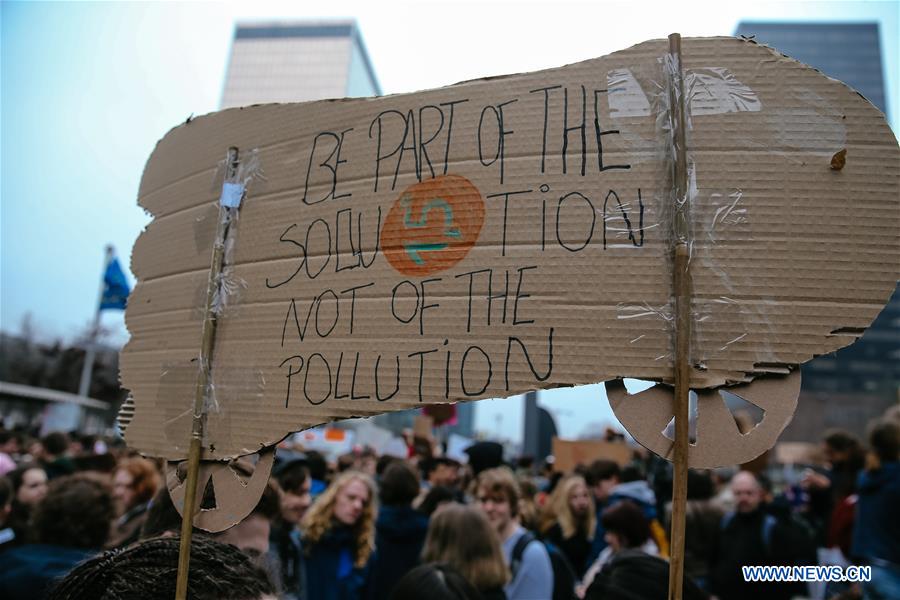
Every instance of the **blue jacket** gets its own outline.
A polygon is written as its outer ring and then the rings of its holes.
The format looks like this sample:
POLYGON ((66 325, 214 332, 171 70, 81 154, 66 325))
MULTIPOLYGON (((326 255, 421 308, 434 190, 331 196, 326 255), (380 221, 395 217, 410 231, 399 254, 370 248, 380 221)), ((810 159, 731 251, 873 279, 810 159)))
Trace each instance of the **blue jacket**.
POLYGON ((0 555, 0 598, 7 600, 38 600, 44 597, 58 579, 66 575, 75 565, 97 554, 98 550, 65 547, 42 544, 32 544, 11 548, 0 555))
POLYGON ((900 462, 886 462, 878 470, 861 472, 858 481, 858 500, 856 506, 856 521, 853 535, 852 554, 856 557, 868 560, 881 559, 900 566, 900 487, 900 462))
POLYGON ((370 561, 369 575, 364 596, 368 600, 387 600, 393 587, 402 576, 419 564, 428 526, 428 517, 409 506, 384 506, 380 508, 376 524, 376 549, 370 561))
POLYGON ((307 552, 304 562, 305 572, 306 593, 304 597, 307 600, 356 600, 360 598, 367 575, 368 566, 359 568, 354 565, 354 554, 355 542, 353 533, 349 528, 336 526, 325 534, 317 543, 312 544, 304 540, 303 545, 307 552))

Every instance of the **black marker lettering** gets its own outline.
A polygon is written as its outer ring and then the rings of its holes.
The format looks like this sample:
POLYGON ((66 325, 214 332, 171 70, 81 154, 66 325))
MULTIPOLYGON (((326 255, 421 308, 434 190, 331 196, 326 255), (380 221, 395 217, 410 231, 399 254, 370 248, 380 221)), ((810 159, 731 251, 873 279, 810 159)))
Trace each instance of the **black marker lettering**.
POLYGON ((470 346, 463 354, 460 365, 460 378, 462 391, 467 396, 477 396, 483 394, 489 386, 492 378, 492 366, 490 358, 486 352, 481 348, 477 346, 470 346), (482 387, 478 390, 474 392, 469 391, 466 384, 466 366, 469 353, 474 350, 479 352, 483 357, 486 362, 487 368, 487 377, 482 387))
POLYGON ((399 390, 400 376, 400 369, 399 356, 395 356, 396 365, 395 376, 395 387, 392 393, 388 396, 382 397, 380 393, 379 380, 379 369, 382 356, 379 354, 376 360, 375 367, 375 383, 376 399, 381 402, 388 400, 397 394, 399 390))
POLYGON ((537 266, 529 266, 525 267, 521 267, 517 269, 519 275, 513 307, 513 326, 517 325, 534 323, 533 319, 520 321, 517 316, 519 304, 519 300, 530 297, 530 294, 522 294, 521 292, 524 275, 524 271, 529 270, 537 269, 537 266))

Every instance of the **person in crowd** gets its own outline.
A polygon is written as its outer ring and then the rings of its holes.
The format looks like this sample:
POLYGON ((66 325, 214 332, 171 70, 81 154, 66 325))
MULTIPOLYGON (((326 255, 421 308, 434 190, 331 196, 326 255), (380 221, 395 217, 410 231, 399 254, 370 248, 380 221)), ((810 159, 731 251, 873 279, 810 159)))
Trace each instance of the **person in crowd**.
POLYGON ((668 557, 668 541, 666 533, 657 516, 657 504, 654 492, 644 477, 640 467, 634 463, 621 470, 620 481, 610 492, 607 502, 607 506, 611 506, 622 500, 630 500, 642 510, 650 528, 651 537, 656 545, 660 556, 668 557))
POLYGON ((872 454, 868 467, 859 477, 856 519, 856 527, 853 534, 852 556, 872 567, 872 580, 862 585, 865 600, 900 598, 900 507, 900 444, 900 423, 893 420, 882 419, 875 422, 870 431, 869 438, 872 454))
MULTIPOLYGON (((481 595, 486 600, 503 600, 508 597, 503 589, 511 577, 495 529, 483 512, 473 507, 453 503, 443 507, 431 517, 422 557, 423 561, 447 564, 460 573, 481 595)), ((551 597, 540 595, 542 590, 535 590, 532 597, 551 597)))
POLYGON ((444 457, 436 457, 422 460, 420 463, 423 479, 423 486, 427 489, 437 486, 441 486, 457 490, 459 482, 459 472, 460 464, 456 461, 452 459, 444 457))
POLYGON ((536 498, 538 491, 537 487, 533 482, 530 477, 523 475, 517 475, 516 478, 520 493, 519 510, 518 515, 520 524, 526 529, 533 531, 539 531, 539 509, 536 502, 536 498))
POLYGON ((501 467, 481 472, 477 480, 477 501, 500 538, 504 555, 511 572, 511 580, 504 589, 509 600, 540 598, 551 598, 554 584, 552 566, 548 552, 542 543, 536 540, 520 550, 520 559, 515 551, 518 542, 528 533, 517 520, 520 494, 517 482, 509 469, 501 467))
POLYGON ((376 482, 380 480, 387 468, 392 464, 396 462, 403 462, 403 459, 387 454, 386 454, 379 457, 376 462, 375 473, 376 482))
POLYGON ((596 560, 607 544, 601 518, 602 511, 609 506, 612 489, 620 483, 621 470, 617 462, 599 458, 589 465, 584 474, 585 481, 593 495, 594 499, 596 519, 596 526, 592 541, 591 549, 586 562, 591 565, 596 560))
POLYGON ((92 474, 81 473, 69 476, 60 477, 51 482, 46 495, 35 508, 33 522, 35 543, 9 549, 0 558, 0 597, 9 600, 32 600, 43 597, 55 579, 65 574, 76 564, 100 551, 107 539, 115 509, 111 490, 104 480, 92 474))
POLYGON ((281 579, 286 600, 294 600, 300 597, 305 587, 305 574, 302 557, 300 523, 312 503, 310 491, 312 481, 306 463, 305 457, 287 462, 276 469, 275 476, 282 492, 280 500, 280 514, 272 523, 270 538, 270 551, 277 556, 281 571, 281 579))
POLYGON ((428 527, 428 517, 411 506, 419 491, 419 482, 415 472, 405 462, 395 462, 386 469, 381 478, 379 492, 380 505, 376 525, 375 551, 372 555, 364 597, 375 600, 388 598, 391 589, 404 574, 418 565, 428 527))
POLYGON ((587 558, 590 553, 591 543, 596 527, 596 518, 592 495, 583 477, 575 474, 563 480, 557 487, 549 502, 547 513, 553 517, 542 533, 543 538, 561 550, 573 568, 577 577, 582 578, 588 566, 587 558))
POLYGON ((19 443, 19 439, 13 432, 0 428, 0 476, 4 476, 8 473, 16 468, 16 459, 21 449, 19 443))
POLYGON ((793 541, 793 530, 789 522, 780 523, 776 517, 768 513, 764 504, 764 490, 757 477, 752 473, 742 470, 731 479, 731 487, 736 510, 725 514, 721 521, 714 544, 710 552, 712 559, 709 572, 710 578, 710 592, 721 598, 740 600, 764 597, 768 600, 790 599, 794 594, 805 594, 805 584, 798 582, 745 582, 741 566, 760 565, 790 565, 799 563, 797 546, 793 541))
POLYGON ((328 487, 328 464, 324 456, 320 453, 316 451, 307 451, 305 454, 306 464, 310 474, 311 480, 310 494, 314 500, 328 487))
POLYGON ((642 508, 630 500, 622 500, 605 509, 601 515, 602 524, 606 538, 607 545, 598 557, 587 570, 582 580, 581 589, 589 586, 599 572, 619 553, 625 550, 636 550, 651 556, 658 556, 658 548, 652 539, 649 523, 642 508))
POLYGON ((434 512, 446 504, 458 501, 458 494, 457 490, 441 486, 437 486, 430 488, 418 505, 417 510, 423 514, 430 517, 434 512))
POLYGON ((398 582, 388 600, 421 600, 425 597, 429 600, 483 600, 483 596, 461 574, 448 564, 436 563, 429 563, 415 568, 404 575, 398 582))
POLYGON ((150 460, 140 457, 130 457, 121 462, 113 473, 113 496, 116 503, 118 517, 114 523, 112 532, 107 544, 108 548, 113 548, 127 545, 137 540, 146 517, 149 503, 161 485, 161 476, 155 464, 150 460))
POLYGON ((359 456, 353 452, 349 452, 339 456, 336 464, 337 472, 340 473, 351 470, 359 470, 359 456))
MULTIPOLYGON (((708 471, 689 469, 688 476, 685 527, 684 560, 684 574, 694 580, 701 589, 707 589, 709 574, 709 565, 713 558, 710 553, 715 541, 724 511, 713 498, 715 491, 713 480, 708 471)), ((666 526, 667 532, 671 527, 671 506, 667 512, 666 526)))
MULTIPOLYGON (((617 554, 596 576, 584 596, 584 600, 667 600, 668 596, 669 563, 661 558, 635 550, 623 550, 617 554)), ((709 597, 689 577, 684 576, 681 599, 686 600, 705 600, 709 597)))
MULTIPOLYGON (((85 562, 73 569, 50 593, 49 600, 117 600, 125 598, 148 600, 170 600, 175 597, 178 567, 180 536, 168 536, 144 540, 123 550, 109 551, 85 562)), ((264 571, 237 548, 208 538, 202 535, 192 537, 186 596, 194 600, 276 600, 276 590, 264 571)))
POLYGON ((46 472, 38 463, 30 463, 21 466, 7 474, 12 486, 12 497, 11 510, 7 521, 7 525, 13 536, 6 545, 18 546, 26 543, 28 539, 30 518, 34 508, 45 496, 48 488, 46 472))
POLYGON ((358 469, 371 477, 375 477, 377 469, 378 455, 371 447, 364 447, 360 453, 358 458, 359 464, 358 469))
POLYGON ((15 538, 15 532, 8 525, 8 519, 12 509, 13 491, 13 487, 11 481, 6 476, 0 476, 0 553, 7 548, 15 538))
POLYGON ((340 475, 311 506, 301 522, 303 533, 302 543, 304 552, 306 591, 308 600, 341 600, 360 597, 366 578, 368 562, 374 549, 375 537, 376 504, 374 483, 369 476, 359 472, 349 471, 340 475))
POLYGON ((503 446, 497 442, 491 441, 480 441, 471 445, 464 451, 469 458, 468 464, 472 468, 473 474, 476 478, 483 471, 501 466, 503 463, 503 446))
POLYGON ((801 479, 801 486, 809 495, 809 505, 804 517, 815 528, 817 545, 829 547, 840 547, 846 556, 849 552, 852 536, 854 506, 852 498, 856 491, 857 479, 865 464, 865 451, 859 439, 847 430, 833 429, 826 432, 822 447, 828 467, 824 474, 808 468, 801 479))
POLYGON ((49 480, 62 476, 71 474, 76 470, 72 460, 68 455, 70 443, 69 436, 65 433, 57 431, 49 433, 41 439, 40 444, 39 459, 43 465, 45 471, 49 480))
MULTIPOLYGON (((280 493, 275 483, 270 480, 263 489, 260 499, 249 514, 237 524, 213 536, 218 541, 235 546, 253 558, 269 572, 271 577, 281 588, 280 575, 280 567, 277 563, 277 556, 273 553, 269 553, 272 522, 280 515, 280 493)), ((253 466, 247 462, 237 461, 230 464, 232 468, 248 480, 253 474, 253 466)))

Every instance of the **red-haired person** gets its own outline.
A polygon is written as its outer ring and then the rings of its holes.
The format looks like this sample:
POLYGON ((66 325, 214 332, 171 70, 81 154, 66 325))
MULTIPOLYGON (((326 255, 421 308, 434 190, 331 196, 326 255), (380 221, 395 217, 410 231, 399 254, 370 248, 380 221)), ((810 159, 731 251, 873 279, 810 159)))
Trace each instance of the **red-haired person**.
POLYGON ((107 547, 112 548, 125 546, 139 539, 141 527, 146 519, 148 506, 161 484, 161 477, 155 464, 149 460, 139 457, 132 457, 122 461, 114 471, 113 480, 113 495, 118 515, 113 524, 107 547))

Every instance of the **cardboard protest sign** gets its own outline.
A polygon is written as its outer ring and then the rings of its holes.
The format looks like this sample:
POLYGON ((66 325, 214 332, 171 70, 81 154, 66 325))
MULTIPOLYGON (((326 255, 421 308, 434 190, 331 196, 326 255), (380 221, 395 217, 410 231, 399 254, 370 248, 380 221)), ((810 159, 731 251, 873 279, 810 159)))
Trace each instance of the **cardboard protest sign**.
MULTIPOLYGON (((213 113, 176 127, 161 140, 146 165, 138 201, 155 218, 135 244, 131 267, 138 279, 125 316, 132 337, 121 356, 122 381, 136 399, 125 440, 143 453, 180 461, 189 443, 207 279, 225 152, 235 146, 250 175, 240 215, 227 240, 227 264, 219 285, 218 324, 204 415, 203 459, 224 460, 272 446, 289 433, 341 418, 629 377, 672 381, 670 245, 672 176, 666 124, 665 41, 659 39, 597 59, 540 72, 473 81, 431 91, 378 98, 255 106, 213 113)), ((845 85, 756 43, 730 38, 682 40, 691 161, 692 388, 711 389, 787 372, 804 361, 845 346, 862 334, 894 290, 900 269, 900 153, 881 112, 845 85)), ((714 427, 699 432, 721 446, 714 427)))
POLYGON ((624 442, 611 442, 600 440, 565 440, 554 436, 552 443, 552 449, 554 460, 553 467, 555 471, 566 473, 572 472, 574 468, 580 464, 586 466, 598 459, 605 459, 614 461, 622 467, 626 466, 631 460, 633 452, 624 442))

